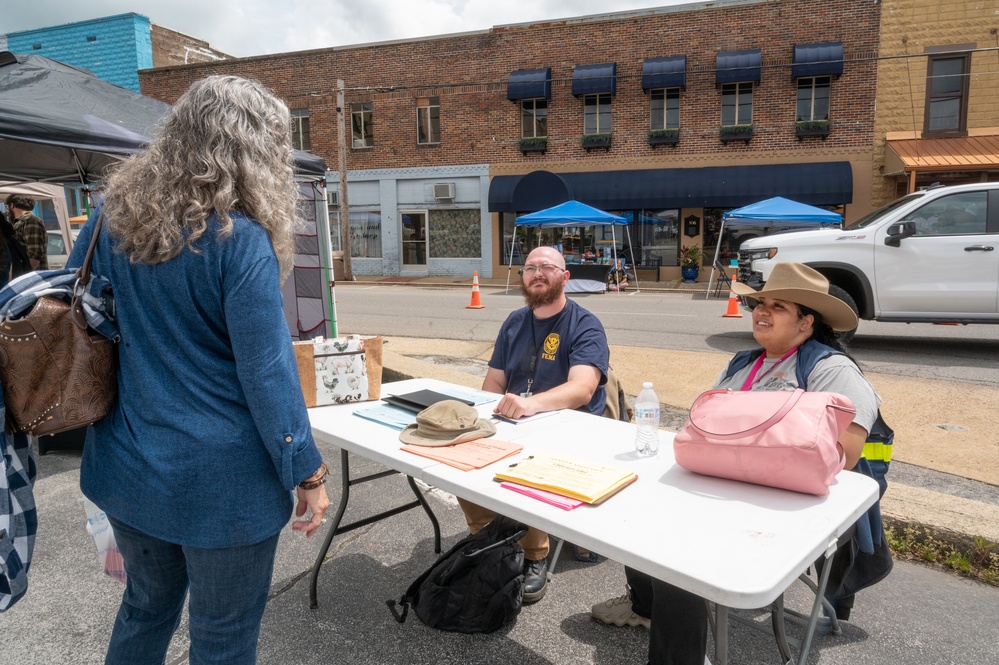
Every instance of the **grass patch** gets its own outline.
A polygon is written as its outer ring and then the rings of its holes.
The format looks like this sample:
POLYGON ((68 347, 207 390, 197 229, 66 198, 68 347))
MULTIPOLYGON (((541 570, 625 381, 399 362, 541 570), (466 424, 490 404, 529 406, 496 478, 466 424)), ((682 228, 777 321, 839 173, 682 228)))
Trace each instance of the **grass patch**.
POLYGON ((999 586, 999 555, 995 550, 997 544, 981 536, 974 536, 970 542, 960 537, 952 537, 944 533, 902 522, 892 522, 886 519, 886 534, 889 546, 896 557, 900 559, 922 561, 992 585, 999 586))

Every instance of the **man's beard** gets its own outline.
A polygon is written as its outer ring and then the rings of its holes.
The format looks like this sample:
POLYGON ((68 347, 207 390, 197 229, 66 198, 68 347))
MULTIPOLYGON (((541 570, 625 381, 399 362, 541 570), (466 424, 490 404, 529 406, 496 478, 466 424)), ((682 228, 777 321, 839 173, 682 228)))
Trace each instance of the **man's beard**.
POLYGON ((551 282, 542 282, 546 285, 545 289, 539 292, 532 292, 528 290, 528 286, 522 282, 521 286, 523 295, 527 304, 532 310, 552 304, 559 298, 563 290, 563 285, 561 280, 555 280, 551 282))

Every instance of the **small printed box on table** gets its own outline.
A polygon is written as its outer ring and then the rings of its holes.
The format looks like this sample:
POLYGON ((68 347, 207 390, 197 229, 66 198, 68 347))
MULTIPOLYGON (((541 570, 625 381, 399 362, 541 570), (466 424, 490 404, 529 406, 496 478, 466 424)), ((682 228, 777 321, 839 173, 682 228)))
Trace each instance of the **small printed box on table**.
POLYGON ((306 341, 294 342, 295 357, 306 406, 310 407, 380 399, 382 375, 382 337, 353 335, 327 339, 321 337, 306 341))

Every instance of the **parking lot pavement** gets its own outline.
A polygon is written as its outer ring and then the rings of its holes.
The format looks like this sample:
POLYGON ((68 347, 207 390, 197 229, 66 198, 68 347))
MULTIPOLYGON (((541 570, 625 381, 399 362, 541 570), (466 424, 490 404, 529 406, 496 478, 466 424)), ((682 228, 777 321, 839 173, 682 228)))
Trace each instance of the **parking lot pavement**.
MULTIPOLYGON (((430 522, 420 511, 411 511, 337 537, 320 574, 318 609, 308 609, 308 573, 324 534, 308 540, 287 528, 281 537, 270 598, 262 626, 259 663, 280 665, 343 664, 491 665, 503 661, 535 665, 645 663, 648 635, 644 628, 609 628, 589 618, 589 606, 623 592, 624 577, 621 565, 605 559, 596 564, 577 563, 564 549, 544 600, 524 609, 513 626, 490 635, 464 635, 427 629, 413 614, 401 626, 393 619, 384 601, 398 598, 413 579, 435 560, 430 522)), ((4 663, 88 665, 101 663, 123 587, 101 573, 79 500, 79 452, 53 452, 39 458, 39 476, 36 485, 40 524, 27 595, 0 619, 4 663)), ((999 608, 999 590, 916 564, 897 562, 895 570, 883 583, 859 596, 852 620, 840 635, 819 634, 808 662, 824 665, 859 665, 904 662, 908 665, 985 662, 994 656, 994 618, 999 608)), ((352 490, 348 521, 411 498, 402 476, 352 490)), ((731 662, 748 665, 777 663, 779 657, 772 638, 733 624, 731 662)), ((441 522, 445 549, 464 534, 463 516, 451 496, 428 488, 428 499, 441 522)), ((166 662, 171 665, 187 663, 186 621, 173 642, 166 662)), ((788 595, 788 606, 804 609, 807 599, 797 584, 788 595)), ((322 446, 334 476, 338 475, 338 450, 322 446)), ((355 475, 381 470, 371 462, 352 464, 355 475)), ((748 613, 757 624, 768 625, 767 613, 748 613)), ((791 635, 800 635, 800 627, 789 625, 791 635)))

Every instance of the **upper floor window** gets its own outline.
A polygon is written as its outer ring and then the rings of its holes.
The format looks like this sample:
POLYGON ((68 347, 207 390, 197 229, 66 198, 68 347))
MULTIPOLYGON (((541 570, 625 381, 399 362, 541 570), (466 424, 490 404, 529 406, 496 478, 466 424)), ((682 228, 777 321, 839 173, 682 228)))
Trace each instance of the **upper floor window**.
POLYGON ((584 95, 584 135, 606 134, 611 132, 611 93, 606 93, 584 95))
POLYGON ((351 103, 351 114, 352 148, 367 148, 373 146, 372 110, 373 106, 371 102, 351 103))
POLYGON ((429 97, 417 99, 417 140, 418 144, 431 144, 440 142, 440 106, 439 97, 429 97))
POLYGON ((797 105, 796 122, 811 121, 822 121, 829 120, 829 107, 830 77, 824 76, 822 77, 805 77, 797 79, 797 105))
POLYGON ((311 149, 309 121, 309 109, 291 109, 291 121, 292 143, 293 148, 300 150, 307 151, 311 149))
POLYGON ((547 100, 542 98, 537 99, 525 99, 521 101, 522 138, 547 138, 547 100))
POLYGON ((651 130, 664 129, 678 129, 680 125, 680 88, 652 89, 650 93, 650 106, 651 130))
POLYGON ((722 85, 722 103, 721 126, 752 125, 753 82, 741 82, 739 83, 730 83, 722 85))
POLYGON ((967 110, 969 89, 970 53, 958 55, 949 54, 928 57, 928 66, 924 123, 924 132, 963 133, 967 128, 967 110))

